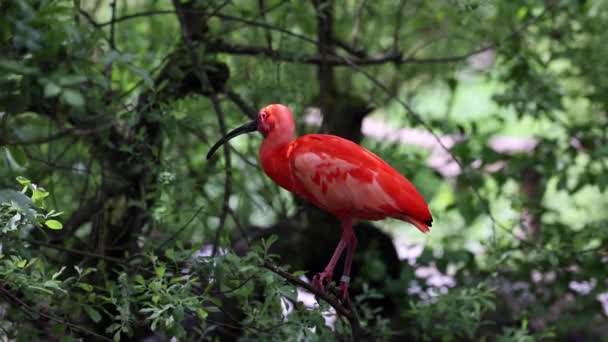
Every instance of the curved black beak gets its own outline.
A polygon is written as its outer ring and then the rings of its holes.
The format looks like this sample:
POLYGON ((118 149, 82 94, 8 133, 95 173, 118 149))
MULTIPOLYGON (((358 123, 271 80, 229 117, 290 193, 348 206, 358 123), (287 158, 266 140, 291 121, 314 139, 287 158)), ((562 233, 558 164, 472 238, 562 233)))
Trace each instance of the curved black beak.
POLYGON ((227 142, 231 139, 239 135, 243 134, 257 131, 258 125, 257 118, 252 121, 241 126, 233 130, 228 133, 217 142, 213 146, 209 151, 206 157, 208 159, 210 159, 218 148, 222 145, 227 142))

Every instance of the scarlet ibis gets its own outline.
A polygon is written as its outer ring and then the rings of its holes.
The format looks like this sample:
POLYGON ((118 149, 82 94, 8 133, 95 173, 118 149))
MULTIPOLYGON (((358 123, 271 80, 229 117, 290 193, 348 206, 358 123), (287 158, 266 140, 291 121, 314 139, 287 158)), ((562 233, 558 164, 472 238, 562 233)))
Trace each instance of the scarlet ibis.
POLYGON ((207 155, 208 160, 220 146, 236 136, 246 133, 258 131, 265 137, 259 151, 259 159, 266 174, 281 187, 302 197, 339 218, 341 222, 342 232, 341 238, 326 268, 313 277, 313 286, 323 292, 327 292, 331 283, 335 266, 342 254, 346 250, 343 272, 340 282, 340 291, 343 302, 348 300, 348 289, 352 262, 357 242, 352 226, 354 220, 380 220, 386 218, 393 218, 408 222, 424 233, 429 232, 433 219, 425 200, 411 182, 383 160, 368 150, 353 142, 333 135, 315 134, 304 135, 294 140, 295 124, 289 107, 279 104, 271 104, 261 109, 254 120, 231 131, 219 140, 210 150, 207 155))

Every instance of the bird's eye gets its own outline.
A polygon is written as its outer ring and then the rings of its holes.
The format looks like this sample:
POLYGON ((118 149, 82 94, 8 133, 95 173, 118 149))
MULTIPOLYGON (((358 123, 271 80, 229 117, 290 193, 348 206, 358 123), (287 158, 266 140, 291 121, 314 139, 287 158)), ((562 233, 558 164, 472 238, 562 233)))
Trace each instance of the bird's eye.
POLYGON ((266 112, 262 112, 261 114, 260 112, 260 117, 263 121, 264 120, 268 117, 267 116, 266 112))

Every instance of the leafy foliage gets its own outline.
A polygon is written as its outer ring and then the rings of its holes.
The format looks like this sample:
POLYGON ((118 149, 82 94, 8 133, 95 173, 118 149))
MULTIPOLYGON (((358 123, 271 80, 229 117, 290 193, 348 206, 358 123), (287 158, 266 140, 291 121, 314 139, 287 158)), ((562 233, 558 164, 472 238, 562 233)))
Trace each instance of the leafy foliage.
POLYGON ((473 339, 477 330, 482 321, 483 314, 489 311, 496 309, 492 291, 482 285, 475 288, 469 288, 461 289, 440 297, 432 303, 425 303, 423 302, 413 303, 411 313, 418 322, 420 326, 420 334, 424 339, 428 339, 433 336, 441 339, 464 338, 473 339))
POLYGON ((608 313, 607 253, 608 109, 606 71, 608 10, 605 1, 572 0, 554 1, 282 1, 88 1, 42 0, 0 2, 0 259, 0 337, 10 340, 62 339, 141 340, 150 337, 185 340, 485 340, 512 341, 605 339, 608 313), (259 138, 238 138, 221 158, 204 159, 209 146, 227 129, 238 125, 263 105, 277 101, 289 105, 297 117, 299 134, 321 130, 359 140, 412 180, 428 200, 435 219, 432 233, 424 238, 400 222, 375 223, 358 230, 360 249, 356 255, 352 305, 313 300, 303 281, 321 269, 334 244, 335 223, 276 186, 260 170, 255 159, 259 138))

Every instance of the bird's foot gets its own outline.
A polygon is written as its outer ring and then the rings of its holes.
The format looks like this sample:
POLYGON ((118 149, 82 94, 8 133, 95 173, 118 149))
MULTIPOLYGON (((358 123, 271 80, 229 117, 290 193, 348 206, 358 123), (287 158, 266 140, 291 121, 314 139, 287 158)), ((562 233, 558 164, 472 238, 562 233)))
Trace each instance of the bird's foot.
POLYGON ((340 298, 341 299, 343 303, 349 302, 350 300, 348 290, 350 280, 350 276, 345 276, 343 275, 340 280, 340 286, 339 290, 340 298))
POLYGON ((329 289, 332 279, 332 272, 324 271, 323 272, 316 274, 313 278, 312 283, 313 287, 320 291, 324 293, 327 293, 329 289))

